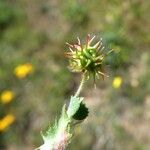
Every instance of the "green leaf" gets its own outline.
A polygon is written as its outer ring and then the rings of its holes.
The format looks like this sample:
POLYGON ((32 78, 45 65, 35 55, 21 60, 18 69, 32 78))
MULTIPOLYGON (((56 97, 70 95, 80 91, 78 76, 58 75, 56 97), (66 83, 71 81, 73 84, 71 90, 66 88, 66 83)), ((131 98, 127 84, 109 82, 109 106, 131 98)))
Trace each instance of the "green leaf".
POLYGON ((66 105, 64 105, 62 109, 62 112, 60 117, 58 121, 56 118, 54 125, 50 126, 49 127, 46 131, 45 133, 41 133, 42 137, 44 141, 44 144, 39 147, 38 149, 41 150, 53 150, 57 145, 61 144, 62 137, 68 142, 64 144, 66 144, 69 143, 72 136, 72 134, 70 132, 70 126, 71 118, 68 117, 66 110, 66 105))
POLYGON ((87 117, 89 112, 87 107, 86 106, 82 101, 80 104, 80 106, 76 113, 74 114, 73 119, 78 120, 83 120, 87 117))
POLYGON ((71 96, 69 107, 68 106, 67 114, 69 118, 73 117, 74 113, 75 115, 78 110, 80 106, 81 101, 82 103, 83 98, 81 97, 77 97, 71 96))

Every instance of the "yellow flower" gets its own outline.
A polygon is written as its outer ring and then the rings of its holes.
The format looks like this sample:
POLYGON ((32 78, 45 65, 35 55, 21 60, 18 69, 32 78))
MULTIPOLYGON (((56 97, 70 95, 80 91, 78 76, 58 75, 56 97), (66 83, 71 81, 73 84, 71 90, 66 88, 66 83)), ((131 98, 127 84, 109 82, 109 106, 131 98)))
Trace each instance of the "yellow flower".
POLYGON ((0 98, 2 103, 6 104, 12 101, 14 97, 14 93, 12 91, 8 90, 4 91, 1 93, 1 94, 0 98))
POLYGON ((15 76, 21 79, 24 78, 29 74, 33 72, 33 68, 32 64, 28 63, 25 63, 27 64, 23 64, 18 66, 14 69, 14 72, 15 76))
POLYGON ((15 119, 14 115, 10 114, 7 114, 4 118, 0 120, 0 131, 2 131, 6 130, 6 128, 10 126, 15 120, 15 119))
POLYGON ((119 89, 122 83, 122 78, 118 76, 119 77, 115 77, 112 84, 114 88, 116 88, 117 89, 118 87, 119 89))

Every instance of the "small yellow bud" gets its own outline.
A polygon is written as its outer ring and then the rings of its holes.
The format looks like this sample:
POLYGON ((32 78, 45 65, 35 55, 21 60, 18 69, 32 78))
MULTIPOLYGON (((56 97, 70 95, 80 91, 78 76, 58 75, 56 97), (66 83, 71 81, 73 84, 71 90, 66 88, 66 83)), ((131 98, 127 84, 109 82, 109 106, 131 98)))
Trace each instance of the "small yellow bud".
POLYGON ((15 120, 15 119, 14 115, 10 114, 7 114, 4 118, 0 120, 0 131, 2 131, 6 130, 6 128, 10 126, 15 120))
POLYGON ((118 76, 119 77, 115 77, 113 80, 113 84, 112 82, 113 87, 117 89, 120 88, 120 87, 122 83, 122 78, 118 76))
POLYGON ((29 74, 33 72, 33 68, 32 64, 28 63, 20 65, 18 65, 14 70, 14 72, 15 76, 21 79, 24 78, 29 74))
POLYGON ((14 97, 14 93, 12 91, 8 90, 4 91, 1 93, 1 94, 0 98, 2 103, 6 104, 12 101, 14 97))

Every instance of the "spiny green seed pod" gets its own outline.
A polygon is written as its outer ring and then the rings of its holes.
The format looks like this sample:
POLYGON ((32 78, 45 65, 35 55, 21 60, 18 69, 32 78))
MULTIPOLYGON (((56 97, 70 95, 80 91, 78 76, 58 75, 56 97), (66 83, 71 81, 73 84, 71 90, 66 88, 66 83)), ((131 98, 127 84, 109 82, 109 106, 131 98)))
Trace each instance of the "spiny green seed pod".
POLYGON ((91 44, 95 37, 94 35, 91 39, 89 34, 88 34, 86 39, 86 43, 82 45, 79 38, 77 38, 78 42, 79 43, 75 44, 72 45, 68 43, 67 44, 69 47, 70 52, 67 52, 66 54, 69 59, 69 69, 73 72, 80 72, 85 73, 89 78, 89 75, 93 75, 94 80, 94 82, 96 77, 99 78, 99 76, 102 76, 103 80, 106 75, 105 76, 103 62, 105 58, 105 57, 110 51, 106 54, 106 52, 104 55, 103 50, 104 48, 102 43, 102 39, 92 46, 91 44))

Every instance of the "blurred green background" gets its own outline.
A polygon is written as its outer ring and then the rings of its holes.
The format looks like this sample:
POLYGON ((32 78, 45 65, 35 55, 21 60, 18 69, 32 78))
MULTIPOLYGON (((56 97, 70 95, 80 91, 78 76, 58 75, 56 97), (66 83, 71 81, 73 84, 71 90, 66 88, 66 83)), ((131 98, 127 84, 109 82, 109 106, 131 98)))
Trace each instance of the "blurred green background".
POLYGON ((82 93, 90 110, 89 117, 79 126, 75 130, 75 134, 69 148, 71 150, 150 150, 150 58, 149 50, 150 46, 150 14, 149 16, 150 1, 146 0, 128 0, 124 1, 120 0, 52 0, 0 0, 0 150, 31 150, 42 144, 42 139, 40 135, 40 131, 45 129, 49 123, 54 122, 55 116, 59 116, 62 106, 70 97, 76 89, 80 80, 80 75, 69 72, 67 67, 68 63, 64 54, 68 49, 64 42, 76 42, 76 36, 80 37, 83 41, 88 33, 97 36, 97 40, 102 37, 106 50, 113 48, 114 52, 110 54, 105 62, 106 66, 106 72, 110 77, 103 80, 97 80, 97 89, 93 89, 93 81, 88 82, 82 93))

